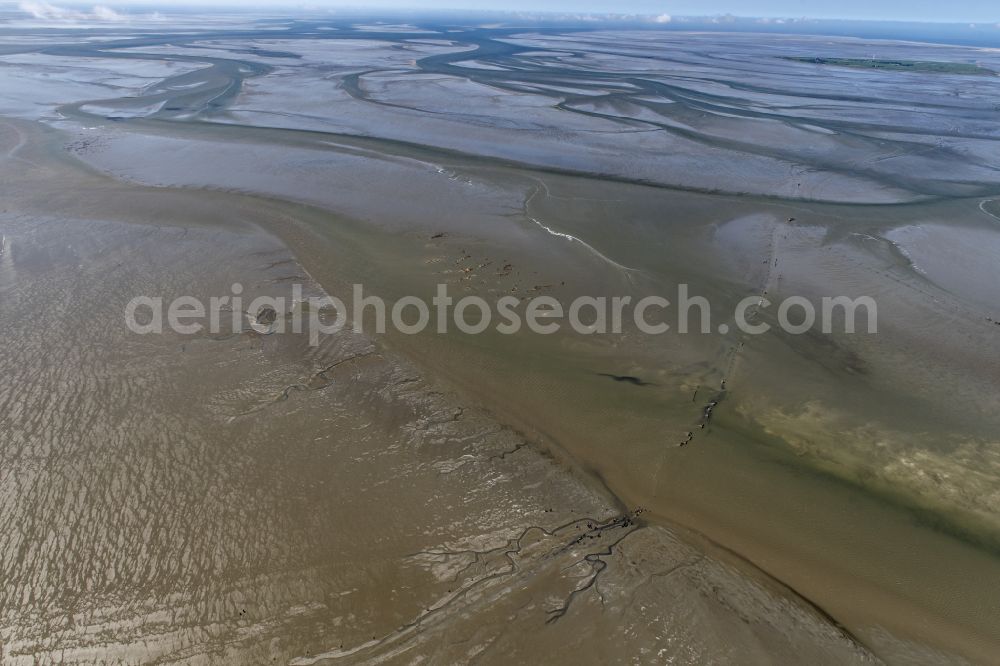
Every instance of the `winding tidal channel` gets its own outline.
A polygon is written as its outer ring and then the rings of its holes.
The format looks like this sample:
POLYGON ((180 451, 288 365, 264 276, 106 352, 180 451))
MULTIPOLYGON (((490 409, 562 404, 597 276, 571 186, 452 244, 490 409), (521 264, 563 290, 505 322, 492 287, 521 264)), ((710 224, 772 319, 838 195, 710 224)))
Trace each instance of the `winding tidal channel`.
POLYGON ((2 664, 267 663, 995 663, 1000 650, 1000 374, 997 78, 829 67, 792 57, 866 58, 876 44, 881 57, 1000 65, 995 50, 849 38, 566 27, 477 27, 439 20, 402 23, 189 14, 83 27, 27 24, 0 14, 0 647, 2 664), (388 300, 433 296, 438 285, 482 298, 676 296, 680 284, 709 301, 710 332, 648 335, 629 324, 617 334, 339 332, 311 346, 308 332, 261 335, 240 315, 224 333, 136 335, 121 316, 134 296, 227 296, 237 282, 246 296, 347 295, 355 283, 388 300), (781 333, 767 301, 844 295, 878 301, 878 333, 781 333), (751 315, 775 328, 761 337, 739 332, 732 314, 746 297, 758 299, 751 315))

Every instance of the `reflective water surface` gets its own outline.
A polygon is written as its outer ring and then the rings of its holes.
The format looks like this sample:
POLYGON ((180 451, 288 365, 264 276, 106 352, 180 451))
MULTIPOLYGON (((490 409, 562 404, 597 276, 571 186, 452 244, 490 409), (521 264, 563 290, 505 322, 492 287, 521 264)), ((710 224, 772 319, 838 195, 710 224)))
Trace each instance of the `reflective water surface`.
MULTIPOLYGON (((819 68, 774 56, 865 51, 850 41, 787 37, 765 47, 751 36, 467 31, 445 34, 296 26, 231 35, 108 35, 92 45, 70 37, 4 46, 0 235, 0 434, 0 628, 5 663, 292 662, 642 661, 987 662, 998 652, 1000 608, 988 582, 1000 576, 996 312, 995 128, 989 123, 991 80, 819 68), (344 293, 354 281, 388 298, 432 294, 435 284, 484 297, 673 294, 680 282, 712 300, 712 322, 731 324, 734 305, 747 295, 871 295, 880 303, 876 336, 696 334, 591 336, 338 334, 311 348, 305 334, 261 335, 240 324, 220 334, 136 336, 123 326, 124 305, 135 296, 227 296, 238 281, 248 295, 344 293)), ((935 46, 934 58, 994 60, 992 52, 935 46)), ((919 57, 930 46, 885 44, 900 57, 919 57)))

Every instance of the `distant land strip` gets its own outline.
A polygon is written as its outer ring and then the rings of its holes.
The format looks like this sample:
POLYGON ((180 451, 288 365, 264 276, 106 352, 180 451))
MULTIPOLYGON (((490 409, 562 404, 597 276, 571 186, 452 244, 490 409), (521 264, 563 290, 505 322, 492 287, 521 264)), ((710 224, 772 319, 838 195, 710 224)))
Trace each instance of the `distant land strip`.
POLYGON ((905 71, 931 73, 943 73, 964 75, 993 76, 998 75, 995 71, 975 64, 950 62, 928 61, 893 60, 855 58, 836 58, 785 56, 780 57, 785 60, 815 64, 866 69, 881 69, 893 71, 905 71))

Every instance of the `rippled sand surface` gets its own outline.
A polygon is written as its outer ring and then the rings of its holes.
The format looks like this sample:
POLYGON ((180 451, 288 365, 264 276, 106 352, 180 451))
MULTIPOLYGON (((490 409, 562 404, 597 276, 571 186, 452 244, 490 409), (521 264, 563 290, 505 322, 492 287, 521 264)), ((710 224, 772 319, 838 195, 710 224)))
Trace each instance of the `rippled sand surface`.
POLYGON ((4 211, 0 282, 4 342, 0 358, 6 377, 0 397, 0 568, 3 577, 0 622, 4 663, 314 663, 343 660, 409 663, 424 656, 452 662, 567 659, 589 663, 625 662, 653 652, 692 663, 743 655, 813 654, 819 662, 865 661, 865 650, 789 591, 763 584, 745 563, 711 555, 663 527, 654 527, 527 442, 523 435, 445 389, 368 337, 345 333, 310 348, 305 335, 261 335, 245 325, 216 334, 137 336, 123 326, 124 304, 138 294, 227 295, 238 281, 248 296, 288 296, 291 279, 321 293, 283 243, 254 227, 261 218, 281 214, 280 205, 233 196, 197 195, 129 187, 45 161, 46 151, 30 149, 31 127, 5 124, 4 138, 15 151, 0 167, 15 184, 4 211), (38 199, 31 193, 55 175, 72 196, 38 199))
MULTIPOLYGON (((998 314, 990 309, 997 239, 992 80, 851 70, 826 71, 776 55, 850 55, 868 44, 786 36, 764 50, 754 36, 470 29, 446 34, 297 23, 277 30, 254 25, 240 33, 73 37, 5 46, 2 151, 0 414, 0 564, 5 582, 0 603, 4 663, 229 663, 555 661, 707 663, 988 662, 1000 646, 1000 612, 988 582, 1000 576, 996 371, 998 314), (314 349, 302 335, 258 335, 241 324, 221 335, 133 336, 122 324, 123 305, 136 294, 225 296, 236 281, 251 295, 286 295, 294 282, 317 294, 360 282, 387 298, 432 294, 436 282, 482 297, 673 294, 679 282, 713 301, 713 321, 729 323, 734 304, 746 296, 872 295, 879 301, 879 335, 742 336, 736 332, 651 338, 628 328, 621 336, 333 336, 314 349)), ((993 60, 993 52, 935 46, 935 58, 993 60)), ((882 43, 896 57, 914 59, 930 46, 882 43)))

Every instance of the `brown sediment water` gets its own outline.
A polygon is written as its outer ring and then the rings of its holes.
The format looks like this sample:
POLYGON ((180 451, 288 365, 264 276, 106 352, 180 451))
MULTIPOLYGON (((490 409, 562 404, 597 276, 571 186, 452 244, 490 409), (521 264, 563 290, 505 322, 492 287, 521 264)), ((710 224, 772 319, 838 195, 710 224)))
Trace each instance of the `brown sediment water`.
MULTIPOLYGON (((477 96, 487 84, 506 91, 505 73, 440 83, 458 55, 428 55, 413 87, 387 64, 363 86, 345 79, 338 128, 316 113, 274 121, 271 94, 293 94, 255 63, 258 84, 227 100, 228 113, 207 123, 198 110, 242 72, 233 54, 204 72, 184 75, 183 95, 164 85, 140 99, 62 106, 59 133, 25 121, 6 123, 3 281, 6 365, 18 370, 5 388, 6 524, 5 656, 27 662, 55 651, 81 663, 100 655, 171 660, 212 654, 248 660, 270 653, 300 664, 326 660, 559 658, 617 661, 658 652, 700 663, 746 654, 745 661, 869 659, 990 662, 999 644, 1000 609, 988 584, 1000 574, 996 439, 996 329, 988 291, 996 227, 981 164, 900 140, 890 151, 858 129, 876 103, 843 92, 894 85, 866 72, 824 82, 803 81, 796 63, 767 63, 766 84, 742 90, 755 104, 719 100, 709 80, 682 92, 659 82, 617 97, 609 107, 576 98, 559 112, 600 153, 604 134, 649 122, 681 145, 653 169, 602 153, 600 173, 569 145, 565 154, 529 138, 544 109, 494 121, 492 139, 443 130, 433 94, 477 96), (224 295, 237 280, 255 294, 280 293, 298 279, 314 291, 344 294, 355 281, 392 300, 447 284, 460 296, 671 295, 680 282, 712 301, 712 322, 728 324, 741 298, 864 294, 878 298, 878 335, 745 336, 737 332, 649 336, 628 327, 621 335, 336 335, 314 350, 296 336, 130 337, 119 323, 123 303, 136 293, 224 295), (782 109, 769 85, 807 100, 824 94, 842 110, 829 117, 772 122, 782 109), (165 105, 148 118, 104 120, 93 109, 135 110, 156 99, 165 105), (402 107, 433 137, 423 145, 393 113, 402 107), (933 178, 934 159, 962 171, 952 182, 933 178), (800 150, 802 131, 827 148, 822 157, 800 150), (962 250, 954 261, 937 261, 944 241, 962 250), (794 159, 820 162, 787 175, 794 159)), ((672 57, 698 59, 695 78, 737 66, 711 56, 715 43, 692 37, 672 57)), ((963 140, 979 151, 974 103, 935 112, 968 125, 963 140)), ((608 43, 545 44, 529 36, 523 48, 600 53, 608 43)), ((486 40, 478 44, 524 65, 516 49, 486 40)), ((647 47, 639 42, 620 54, 622 68, 647 47)), ((608 86, 576 70, 574 86, 608 86)), ((758 57, 754 46, 733 36, 727 45, 758 57)), ((907 88, 916 105, 934 96, 907 88)))
POLYGON ((314 223, 328 215, 254 197, 125 185, 65 163, 51 134, 26 124, 4 123, 3 139, 18 138, 17 160, 0 163, 7 185, 0 257, 0 314, 3 319, 0 513, 3 586, 0 622, 4 663, 225 662, 408 661, 429 653, 452 661, 571 658, 581 661, 637 658, 651 650, 722 660, 735 645, 756 660, 812 653, 818 663, 864 662, 866 650, 788 590, 773 586, 748 564, 698 546, 679 532, 647 522, 570 465, 557 463, 525 435, 430 376, 377 339, 345 332, 310 347, 307 334, 261 334, 249 327, 249 311, 217 333, 138 335, 124 327, 125 304, 136 295, 211 297, 232 294, 238 282, 245 297, 289 297, 292 276, 308 296, 324 293, 289 247, 261 228, 279 219, 314 223), (45 190, 55 177, 62 189, 45 190))

